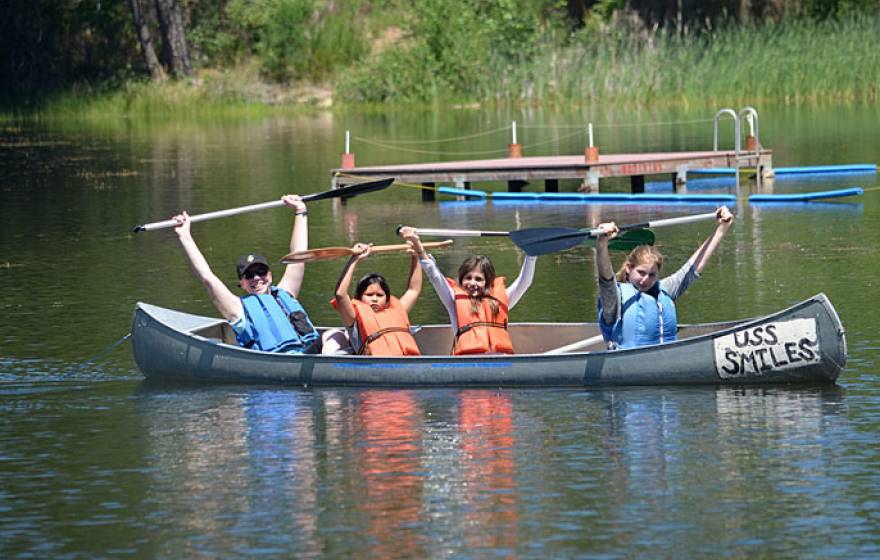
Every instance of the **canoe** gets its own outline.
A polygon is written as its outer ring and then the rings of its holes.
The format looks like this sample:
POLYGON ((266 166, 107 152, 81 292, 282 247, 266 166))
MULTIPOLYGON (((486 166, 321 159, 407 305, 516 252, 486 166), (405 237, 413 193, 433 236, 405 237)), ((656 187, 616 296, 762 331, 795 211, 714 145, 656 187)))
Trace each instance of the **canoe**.
POLYGON ((304 386, 384 386, 407 387, 450 386, 518 387, 571 386, 802 384, 834 383, 845 365, 847 354, 843 325, 827 296, 821 294, 765 317, 721 323, 682 325, 677 342, 616 351, 605 351, 596 323, 514 323, 509 327, 517 355, 448 356, 452 331, 448 325, 414 326, 415 336, 425 356, 413 357, 332 356, 275 354, 237 347, 229 323, 220 319, 189 314, 144 303, 136 305, 131 334, 134 357, 146 379, 181 382, 286 384, 304 386), (574 352, 562 352, 579 341, 587 343, 574 352))

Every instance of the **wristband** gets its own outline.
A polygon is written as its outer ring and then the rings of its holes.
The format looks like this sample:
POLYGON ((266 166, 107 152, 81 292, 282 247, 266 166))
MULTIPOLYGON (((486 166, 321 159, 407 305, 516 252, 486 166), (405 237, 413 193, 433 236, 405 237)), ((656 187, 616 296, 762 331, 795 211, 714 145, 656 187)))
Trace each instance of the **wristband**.
POLYGON ((307 216, 309 211, 305 210, 301 212, 295 212, 295 216, 307 216))

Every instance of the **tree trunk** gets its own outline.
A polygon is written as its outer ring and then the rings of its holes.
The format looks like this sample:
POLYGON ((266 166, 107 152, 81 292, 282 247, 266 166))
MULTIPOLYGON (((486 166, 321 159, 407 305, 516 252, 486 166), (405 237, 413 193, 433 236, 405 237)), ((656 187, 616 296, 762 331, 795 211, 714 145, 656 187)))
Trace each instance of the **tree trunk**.
POLYGON ((129 0, 129 4, 132 14, 135 29, 143 56, 150 73, 151 77, 154 81, 161 81, 165 79, 166 75, 155 53, 149 28, 145 20, 141 9, 140 0, 129 0))
POLYGON ((750 0, 740 0, 738 13, 739 21, 744 23, 751 21, 751 16, 752 8, 750 0))
POLYGON ((172 74, 176 77, 187 76, 191 74, 191 63, 186 39, 184 31, 182 14, 178 0, 155 0, 156 8, 163 37, 163 55, 172 74))

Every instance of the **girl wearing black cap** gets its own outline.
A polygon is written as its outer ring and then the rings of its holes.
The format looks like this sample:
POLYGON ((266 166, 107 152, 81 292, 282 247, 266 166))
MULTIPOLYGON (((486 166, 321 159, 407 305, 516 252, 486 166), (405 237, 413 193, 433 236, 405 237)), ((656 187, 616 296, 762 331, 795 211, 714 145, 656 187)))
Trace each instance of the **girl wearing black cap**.
MULTIPOLYGON (((236 268, 240 287, 248 294, 242 297, 235 295, 213 272, 192 237, 190 217, 185 211, 173 218, 178 224, 175 229, 195 275, 202 282, 212 302, 224 318, 231 324, 240 346, 274 352, 299 353, 313 353, 319 350, 320 339, 305 311, 296 299, 302 285, 304 273, 304 264, 288 264, 281 279, 275 286, 267 258, 257 254, 244 255, 238 260, 236 268)), ((289 248, 291 252, 305 250, 308 246, 307 208, 305 204, 298 195, 289 194, 282 197, 284 205, 294 210, 295 218, 289 248)))

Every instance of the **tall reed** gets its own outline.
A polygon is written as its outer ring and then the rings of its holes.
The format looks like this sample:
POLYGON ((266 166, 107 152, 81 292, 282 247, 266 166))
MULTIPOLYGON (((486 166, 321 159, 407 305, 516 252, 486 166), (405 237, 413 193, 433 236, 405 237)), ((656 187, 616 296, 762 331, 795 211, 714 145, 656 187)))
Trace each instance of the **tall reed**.
POLYGON ((870 38, 880 33, 880 17, 859 16, 841 21, 820 22, 796 20, 719 29, 713 33, 687 37, 659 30, 646 35, 604 36, 586 39, 563 48, 547 43, 533 59, 511 64, 487 64, 476 98, 528 102, 559 102, 579 100, 616 101, 643 104, 655 102, 719 102, 741 99, 754 101, 777 100, 800 102, 828 99, 877 98, 880 93, 880 70, 870 38))

